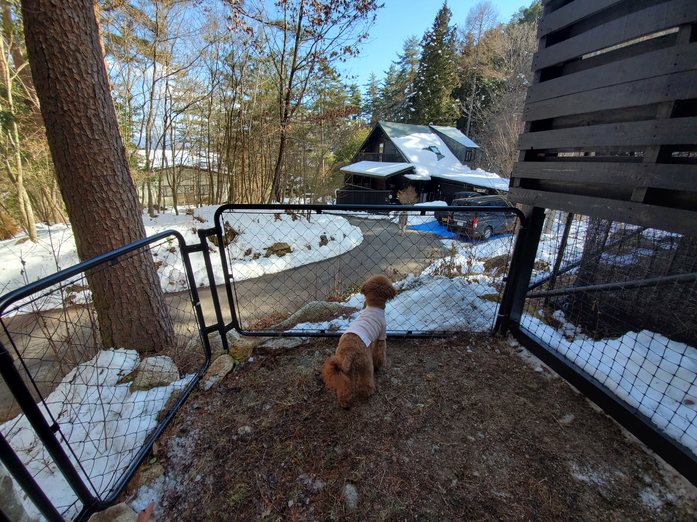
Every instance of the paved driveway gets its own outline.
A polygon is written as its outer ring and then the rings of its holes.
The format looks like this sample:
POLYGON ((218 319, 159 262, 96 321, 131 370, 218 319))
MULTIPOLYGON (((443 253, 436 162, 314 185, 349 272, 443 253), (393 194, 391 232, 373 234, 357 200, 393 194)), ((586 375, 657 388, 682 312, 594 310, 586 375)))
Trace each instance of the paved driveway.
MULTIPOLYGON (((444 255, 444 249, 439 239, 433 235, 410 230, 400 236, 398 225, 385 219, 380 220, 357 217, 347 217, 350 223, 361 228, 364 239, 360 246, 339 256, 278 273, 234 283, 234 298, 242 320, 251 323, 287 316, 312 300, 325 300, 331 296, 356 290, 369 274, 382 273, 398 280, 410 273, 418 274, 435 259, 444 255)), ((214 321, 212 302, 209 289, 201 289, 201 300, 207 320, 214 321)), ((226 321, 231 320, 225 288, 221 285, 218 289, 226 321)))

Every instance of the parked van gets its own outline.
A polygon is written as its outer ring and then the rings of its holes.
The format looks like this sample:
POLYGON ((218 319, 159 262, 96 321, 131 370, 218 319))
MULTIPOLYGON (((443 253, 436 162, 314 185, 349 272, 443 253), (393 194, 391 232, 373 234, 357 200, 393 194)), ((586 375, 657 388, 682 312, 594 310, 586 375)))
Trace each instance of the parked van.
MULTIPOLYGON (((448 230, 472 239, 489 239, 492 235, 513 232, 516 224, 516 214, 507 212, 494 211, 470 212, 454 211, 450 217, 447 224, 448 230)), ((506 197, 495 195, 493 196, 483 196, 468 198, 460 201, 459 206, 488 207, 496 207, 511 206, 506 197)))
MULTIPOLYGON (((461 202, 467 199, 474 197, 481 197, 481 194, 475 192, 465 191, 455 193, 455 197, 449 204, 449 206, 461 206, 461 202)), ((434 215, 437 221, 441 224, 446 225, 452 213, 447 207, 444 207, 444 210, 435 211, 434 215)))

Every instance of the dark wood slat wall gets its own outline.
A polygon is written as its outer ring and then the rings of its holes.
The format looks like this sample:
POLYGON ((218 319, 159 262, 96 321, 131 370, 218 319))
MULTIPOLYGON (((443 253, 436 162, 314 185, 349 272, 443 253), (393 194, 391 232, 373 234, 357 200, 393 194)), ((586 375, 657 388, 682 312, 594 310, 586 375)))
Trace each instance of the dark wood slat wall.
POLYGON ((510 198, 517 203, 561 210, 665 229, 686 234, 697 234, 697 0, 546 0, 538 34, 539 48, 533 63, 534 81, 529 90, 524 115, 527 124, 519 140, 520 158, 511 176, 510 198))

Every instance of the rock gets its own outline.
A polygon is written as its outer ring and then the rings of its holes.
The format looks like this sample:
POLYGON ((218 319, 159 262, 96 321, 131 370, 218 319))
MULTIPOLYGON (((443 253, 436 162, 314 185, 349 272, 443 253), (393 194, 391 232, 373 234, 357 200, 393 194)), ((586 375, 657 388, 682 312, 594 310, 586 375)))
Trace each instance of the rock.
MULTIPOLYGON (((197 337, 190 340, 187 344, 184 350, 187 356, 204 358, 204 353, 201 341, 199 337, 197 337)), ((224 353, 221 337, 218 333, 214 333, 209 336, 209 341, 212 359, 215 359, 219 356, 224 353)), ((229 330, 226 335, 229 349, 242 338, 235 330, 229 330)))
POLYGON ((310 493, 316 494, 323 489, 326 485, 322 480, 318 478, 315 475, 305 474, 306 473, 299 475, 298 480, 303 487, 310 493))
POLYGON ((353 510, 357 508, 358 504, 358 493, 355 487, 351 483, 347 483, 343 489, 342 495, 348 509, 353 510))
POLYGON ((333 319, 339 316, 356 312, 355 308, 348 307, 340 303, 325 301, 311 301, 276 326, 281 328, 288 329, 298 324, 308 322, 320 322, 333 319))
POLYGON ((28 516, 20 500, 18 493, 21 489, 18 485, 16 490, 13 479, 4 466, 0 462, 0 510, 9 520, 19 522, 31 522, 33 519, 28 516))
POLYGON ((93 514, 88 520, 88 522, 136 522, 138 518, 137 513, 130 507, 124 503, 120 503, 110 507, 103 511, 93 514))
POLYGON ((137 489, 145 485, 152 484, 160 477, 164 475, 164 467, 158 462, 151 465, 141 466, 133 480, 129 484, 130 489, 137 489))
MULTIPOLYGON (((222 342, 220 335, 214 332, 209 338, 209 342, 211 346, 211 353, 214 359, 223 353, 224 353, 222 342)), ((229 330, 226 334, 228 344, 228 348, 230 348, 237 342, 241 339, 240 334, 234 330, 229 330)))
POLYGON ((244 425, 246 426, 241 426, 238 430, 238 434, 241 436, 247 435, 252 433, 253 429, 252 431, 252 427, 244 425))
POLYGON ((210 366, 200 383, 200 388, 207 392, 212 387, 217 384, 234 368, 235 362, 233 358, 228 354, 224 354, 216 358, 210 366))
POLYGON ((260 345, 261 349, 262 348, 273 350, 283 350, 296 348, 306 342, 309 338, 301 337, 282 337, 280 338, 274 338, 267 341, 260 345))
POLYGON ((282 242, 276 242, 271 247, 267 247, 265 257, 269 257, 272 255, 277 255, 278 257, 282 257, 292 252, 292 248, 288 243, 282 242))
MULTIPOLYGON (((234 241, 239 234, 239 232, 237 231, 226 221, 223 226, 223 246, 227 246, 234 241)), ((219 242, 217 236, 212 236, 209 239, 215 246, 220 247, 219 242)))
POLYGON ((173 360, 167 356, 153 356, 144 358, 135 370, 136 374, 134 379, 130 387, 130 392, 141 390, 148 390, 156 387, 168 385, 175 381, 180 380, 179 371, 173 360))
POLYGON ((559 423, 563 425, 568 425, 572 423, 576 417, 572 414, 570 413, 565 415, 560 419, 559 418, 559 423))

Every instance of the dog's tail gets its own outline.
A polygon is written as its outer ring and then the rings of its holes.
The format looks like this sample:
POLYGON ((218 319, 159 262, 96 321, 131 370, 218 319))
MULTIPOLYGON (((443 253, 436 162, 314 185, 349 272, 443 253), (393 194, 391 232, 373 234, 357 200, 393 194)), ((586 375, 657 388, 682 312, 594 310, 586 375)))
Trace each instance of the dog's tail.
POLYGON ((350 380, 347 374, 348 368, 343 368, 340 360, 335 356, 330 356, 324 363, 322 374, 325 385, 330 391, 335 391, 343 386, 346 387, 350 384, 350 380))

